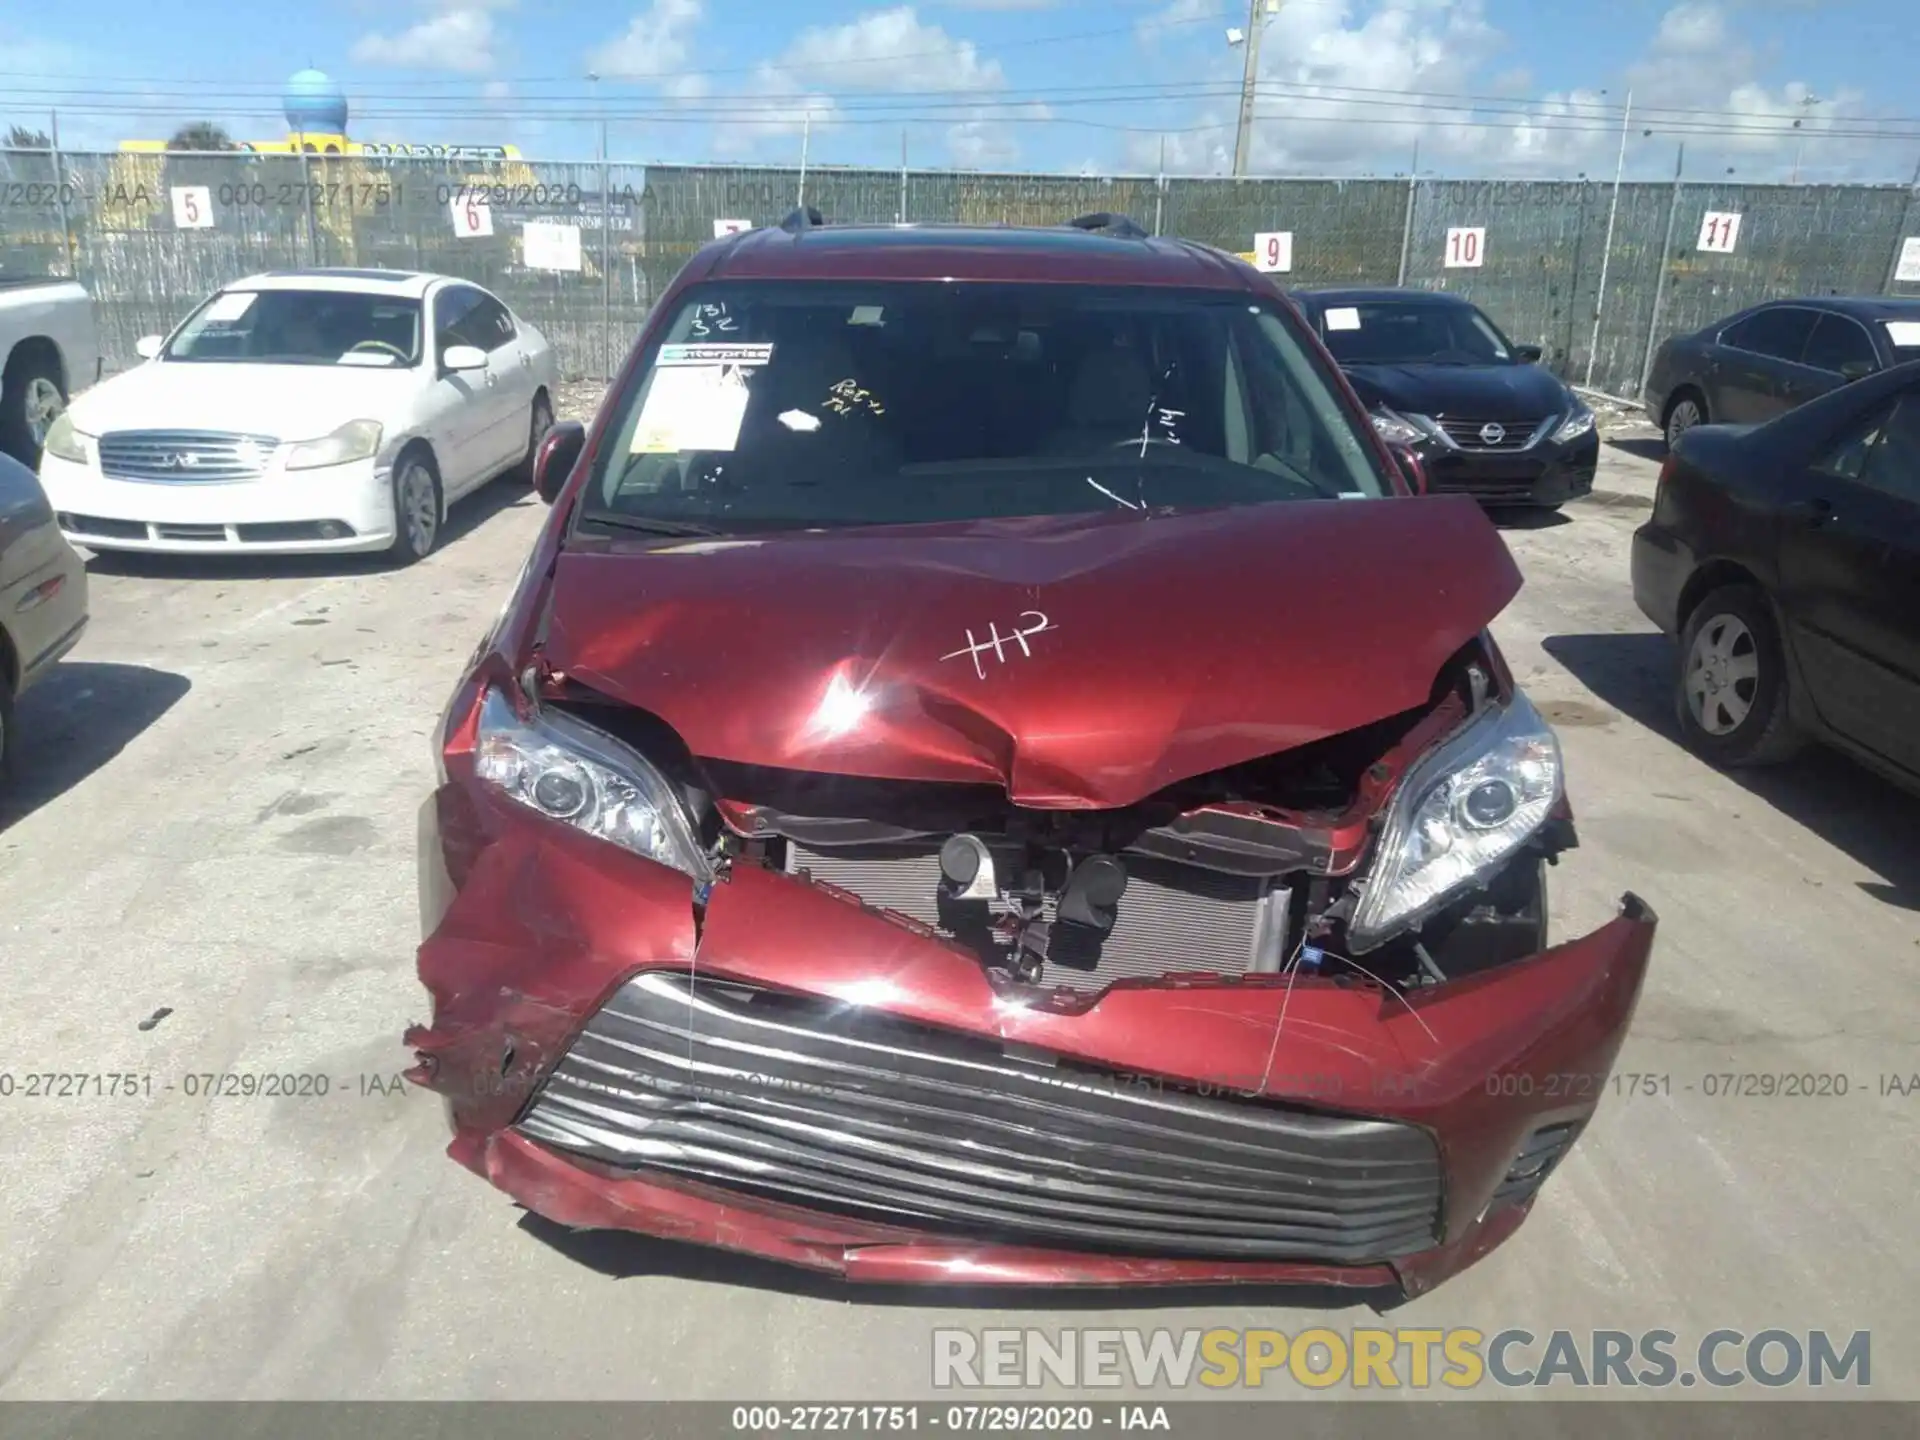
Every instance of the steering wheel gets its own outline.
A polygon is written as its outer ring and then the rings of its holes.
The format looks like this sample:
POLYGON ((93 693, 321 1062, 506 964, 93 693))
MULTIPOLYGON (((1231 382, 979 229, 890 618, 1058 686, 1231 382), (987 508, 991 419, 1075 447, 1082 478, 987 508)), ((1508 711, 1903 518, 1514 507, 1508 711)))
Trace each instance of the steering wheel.
POLYGON ((408 359, 406 352, 392 343, 376 339, 367 339, 356 343, 348 350, 347 354, 385 352, 404 362, 408 359))

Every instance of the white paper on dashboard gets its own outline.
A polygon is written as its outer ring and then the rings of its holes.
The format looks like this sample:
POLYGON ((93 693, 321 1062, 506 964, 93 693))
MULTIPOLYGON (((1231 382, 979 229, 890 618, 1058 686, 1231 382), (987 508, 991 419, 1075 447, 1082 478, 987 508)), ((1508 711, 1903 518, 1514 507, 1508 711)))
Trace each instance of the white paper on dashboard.
POLYGON ((631 454, 652 454, 697 451, 731 452, 735 448, 750 395, 750 376, 771 358, 772 344, 691 344, 663 346, 655 367, 647 397, 630 446, 631 454))
POLYGON ((1356 331, 1362 328, 1358 308, 1344 307, 1342 308, 1331 308, 1325 312, 1325 325, 1327 331, 1356 331))
POLYGON ((1920 322, 1910 321, 1889 321, 1884 323, 1890 339, 1893 345, 1900 348, 1909 348, 1920 347, 1920 322))

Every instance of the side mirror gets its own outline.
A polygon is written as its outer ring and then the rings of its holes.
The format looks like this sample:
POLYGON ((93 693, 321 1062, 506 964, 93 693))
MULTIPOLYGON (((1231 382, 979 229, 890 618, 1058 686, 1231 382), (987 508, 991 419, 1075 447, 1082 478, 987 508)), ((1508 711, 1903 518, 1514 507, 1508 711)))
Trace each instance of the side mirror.
POLYGON ((1539 363, 1543 359, 1544 351, 1542 345, 1524 344, 1514 347, 1514 355, 1519 362, 1525 364, 1539 363))
POLYGON ((488 362, 486 353, 475 346, 461 344, 447 347, 441 354, 441 365, 446 371, 459 372, 485 369, 488 362))
POLYGON ((160 354, 164 344, 164 336, 158 335, 146 335, 137 340, 135 348, 138 356, 144 360, 152 360, 160 354))
POLYGON ((1866 378, 1876 372, 1878 367, 1873 361, 1867 360, 1848 361, 1841 366, 1839 373, 1844 381, 1851 382, 1866 378))
POLYGON ((586 427, 578 421, 561 421, 554 424, 542 439, 535 454, 533 473, 535 491, 545 503, 551 504, 558 496, 580 455, 586 439, 586 427))
POLYGON ((1395 444, 1388 447, 1413 493, 1422 497, 1428 493, 1428 484, 1423 462, 1411 447, 1395 444))

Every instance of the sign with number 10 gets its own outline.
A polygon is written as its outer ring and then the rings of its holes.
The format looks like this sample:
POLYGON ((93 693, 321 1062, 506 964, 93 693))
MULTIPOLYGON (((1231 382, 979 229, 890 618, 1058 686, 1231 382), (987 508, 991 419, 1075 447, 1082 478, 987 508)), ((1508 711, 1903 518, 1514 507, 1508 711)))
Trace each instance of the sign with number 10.
POLYGON ((1443 262, 1444 268, 1478 268, 1483 266, 1486 234, 1485 227, 1455 227, 1447 230, 1443 262))

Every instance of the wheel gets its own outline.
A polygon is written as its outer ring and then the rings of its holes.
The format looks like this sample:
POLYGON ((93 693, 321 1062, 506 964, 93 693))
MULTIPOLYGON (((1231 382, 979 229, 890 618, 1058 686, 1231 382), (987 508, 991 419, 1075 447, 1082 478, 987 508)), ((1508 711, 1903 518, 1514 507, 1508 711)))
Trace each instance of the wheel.
POLYGON ((14 359, 0 385, 0 447, 31 468, 37 469, 46 436, 66 405, 66 396, 59 377, 57 364, 51 357, 34 355, 14 359))
POLYGON ((516 484, 531 486, 534 478, 534 463, 541 442, 554 423, 554 416, 550 400, 543 394, 535 397, 531 412, 529 442, 525 458, 511 473, 516 484))
POLYGON ((1709 594, 1690 614, 1680 636, 1680 666, 1676 694, 1677 714, 1683 738, 1692 750, 1727 767, 1775 764, 1793 756, 1806 742, 1791 720, 1788 689, 1790 681, 1776 623, 1763 593, 1749 585, 1726 586, 1709 594))
POLYGON ((1674 401, 1668 411, 1665 436, 1667 445, 1670 451, 1685 432, 1698 425, 1709 423, 1705 400, 1692 390, 1683 390, 1674 401))
POLYGON ((402 565, 412 564, 431 552, 439 539, 442 513, 441 485, 431 458, 421 449, 404 452, 396 464, 392 478, 393 498, 396 523, 396 537, 389 553, 393 560, 402 565))

